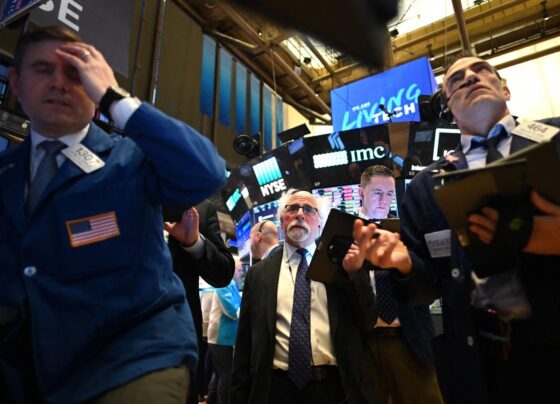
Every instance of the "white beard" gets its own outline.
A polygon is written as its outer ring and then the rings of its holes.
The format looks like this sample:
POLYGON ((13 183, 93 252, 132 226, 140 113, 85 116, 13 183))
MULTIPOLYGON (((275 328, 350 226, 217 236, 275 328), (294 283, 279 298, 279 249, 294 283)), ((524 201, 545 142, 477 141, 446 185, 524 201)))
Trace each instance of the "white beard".
POLYGON ((289 238, 297 242, 301 242, 305 240, 309 237, 310 231, 311 230, 308 225, 304 222, 293 222, 288 226, 287 230, 287 234, 289 238))

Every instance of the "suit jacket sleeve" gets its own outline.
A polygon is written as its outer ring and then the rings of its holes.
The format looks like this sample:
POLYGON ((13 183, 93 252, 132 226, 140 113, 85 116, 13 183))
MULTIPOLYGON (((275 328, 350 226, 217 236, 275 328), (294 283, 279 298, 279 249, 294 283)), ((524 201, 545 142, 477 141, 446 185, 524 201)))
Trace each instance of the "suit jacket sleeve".
MULTIPOLYGON (((221 236, 217 213, 212 203, 205 202, 207 205, 205 218, 206 226, 201 231, 205 238, 205 251, 202 256, 194 261, 196 270, 203 279, 211 285, 218 288, 227 286, 233 277, 235 266, 234 260, 231 253, 227 249, 221 236)), ((189 254, 182 248, 180 254, 189 254)))
POLYGON ((406 303, 421 304, 430 304, 441 295, 441 286, 437 276, 436 269, 423 236, 427 233, 449 228, 438 208, 432 194, 433 182, 427 169, 415 176, 405 195, 401 209, 401 239, 408 249, 412 263, 412 272, 407 276, 400 276, 396 270, 394 278, 397 287, 396 291, 398 300, 406 303))
POLYGON ((376 323, 378 314, 376 298, 373 292, 373 289, 370 282, 368 270, 365 265, 355 276, 352 280, 348 280, 344 286, 345 295, 352 306, 353 311, 356 315, 356 320, 361 331, 368 334, 373 328, 376 323))
POLYGON ((146 188, 148 195, 153 202, 173 208, 183 209, 187 206, 192 206, 213 194, 225 181, 225 164, 210 141, 186 124, 170 117, 143 102, 126 123, 124 130, 124 134, 129 137, 137 144, 148 160, 146 167, 146 188))
POLYGON ((245 280, 240 310, 238 329, 234 351, 233 362, 231 374, 229 400, 229 404, 245 404, 249 402, 249 396, 251 385, 251 371, 252 331, 250 307, 251 305, 251 287, 253 275, 253 267, 248 272, 245 280))

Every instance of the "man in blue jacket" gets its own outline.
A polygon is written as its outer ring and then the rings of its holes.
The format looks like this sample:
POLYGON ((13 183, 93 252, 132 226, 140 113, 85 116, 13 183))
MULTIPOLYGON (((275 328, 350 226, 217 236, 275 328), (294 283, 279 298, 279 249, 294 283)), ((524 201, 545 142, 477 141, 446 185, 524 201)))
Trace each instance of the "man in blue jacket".
POLYGON ((136 402, 185 403, 191 370, 197 368, 196 334, 181 282, 173 272, 170 255, 163 238, 162 204, 177 209, 192 206, 211 194, 224 183, 225 164, 208 140, 186 125, 137 100, 118 87, 113 72, 99 51, 64 28, 50 27, 23 35, 16 48, 14 64, 9 73, 10 83, 31 123, 31 135, 18 147, 0 155, 0 379, 8 393, 2 398, 9 402, 78 402, 111 403, 136 402), (125 137, 110 136, 90 121, 97 106, 124 131, 125 137))
MULTIPOLYGON (((362 227, 358 222, 356 238, 363 242, 362 251, 367 250, 369 259, 380 267, 396 269, 394 279, 403 301, 428 302, 442 296, 444 333, 435 342, 442 371, 440 380, 446 403, 548 402, 551 395, 557 395, 556 376, 553 371, 560 359, 560 322, 556 320, 560 307, 558 293, 560 256, 560 207, 533 192, 531 200, 534 207, 526 206, 524 222, 528 224, 523 240, 502 236, 510 252, 491 276, 478 276, 458 241, 452 234, 444 215, 435 202, 433 172, 482 167, 493 160, 505 157, 534 143, 510 113, 507 104, 511 93, 495 68, 485 61, 471 55, 460 58, 451 65, 444 78, 443 92, 448 101, 448 105, 461 132, 461 143, 455 151, 417 175, 408 188, 401 209, 401 243, 398 234, 383 234, 375 240, 369 239, 376 226, 362 227)), ((511 217, 512 202, 497 209, 485 208, 478 214, 470 215, 471 231, 487 243, 492 242, 497 227, 505 228, 498 219, 511 217)), ((555 133, 560 121, 556 118, 548 121, 550 133, 555 133)), ((500 247, 494 243, 497 252, 500 247)), ((557 146, 560 140, 556 135, 557 146)))

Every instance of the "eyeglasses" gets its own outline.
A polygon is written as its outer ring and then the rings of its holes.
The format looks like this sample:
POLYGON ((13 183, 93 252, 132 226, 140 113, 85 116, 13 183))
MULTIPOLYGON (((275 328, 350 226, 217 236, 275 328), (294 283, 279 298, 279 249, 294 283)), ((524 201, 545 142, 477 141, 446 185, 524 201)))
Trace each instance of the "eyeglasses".
POLYGON ((295 204, 290 204, 285 206, 285 212, 291 214, 297 214, 301 208, 303 211, 304 215, 309 216, 309 217, 314 216, 318 213, 318 209, 308 204, 301 205, 295 204))

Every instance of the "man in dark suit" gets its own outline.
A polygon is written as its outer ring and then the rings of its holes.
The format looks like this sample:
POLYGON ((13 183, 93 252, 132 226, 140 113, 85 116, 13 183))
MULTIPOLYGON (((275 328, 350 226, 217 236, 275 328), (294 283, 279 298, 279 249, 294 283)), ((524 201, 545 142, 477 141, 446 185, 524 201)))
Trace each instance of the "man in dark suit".
POLYGON ((74 32, 60 27, 48 27, 25 33, 20 39, 14 53, 14 67, 9 70, 10 83, 31 123, 31 135, 20 145, 0 155, 0 379, 6 382, 7 392, 0 399, 12 403, 47 402, 104 402, 185 403, 191 373, 197 362, 196 339, 192 319, 179 278, 173 273, 171 258, 163 237, 162 206, 192 206, 215 192, 225 181, 225 166, 211 142, 188 126, 141 102, 119 87, 112 70, 98 50, 80 40, 74 32), (97 106, 122 129, 125 136, 110 135, 91 122, 97 106))
MULTIPOLYGON (((374 267, 370 274, 372 285, 376 294, 379 310, 377 322, 368 339, 368 347, 372 362, 370 373, 378 402, 398 404, 418 402, 425 404, 439 404, 443 402, 437 379, 431 342, 435 332, 428 304, 407 304, 396 301, 391 275, 388 271, 374 267)), ((359 193, 362 200, 359 216, 374 221, 387 218, 396 196, 394 173, 384 165, 374 165, 365 169, 361 176, 359 193)))
MULTIPOLYGON (((460 148, 416 176, 408 188, 401 210, 402 243, 397 234, 383 233, 379 238, 368 242, 367 257, 378 266, 396 269, 394 279, 399 287, 401 299, 426 303, 442 295, 444 333, 436 342, 441 367, 440 380, 446 402, 453 403, 520 402, 544 402, 557 393, 555 372, 551 372, 560 359, 560 322, 554 320, 560 310, 557 287, 560 281, 558 248, 546 244, 543 251, 533 250, 543 226, 549 225, 548 234, 557 240, 560 232, 558 206, 547 204, 534 193, 532 199, 535 205, 534 225, 527 227, 525 240, 508 246, 512 252, 496 270, 497 275, 481 278, 477 276, 459 243, 451 234, 447 223, 433 196, 432 171, 482 167, 489 162, 529 146, 535 142, 516 134, 517 123, 508 110, 509 90, 494 67, 478 57, 464 56, 454 62, 445 75, 443 92, 448 100, 448 105, 462 134, 460 148)), ((493 226, 484 221, 494 216, 511 217, 507 204, 493 211, 485 209, 479 214, 470 217, 474 232, 484 239, 493 226)), ((358 223, 356 237, 366 237, 376 230, 374 225, 364 228, 358 223)), ((558 119, 548 122, 554 125, 558 119)))
POLYGON ((212 286, 218 288, 227 286, 233 277, 235 265, 232 255, 227 249, 221 236, 217 212, 210 200, 206 200, 182 213, 180 222, 174 223, 166 223, 165 228, 170 234, 168 243, 172 258, 174 271, 180 278, 186 291, 186 295, 192 314, 197 335, 199 350, 199 362, 193 383, 196 388, 191 389, 188 402, 193 404, 197 403, 197 395, 206 393, 204 388, 201 384, 203 380, 203 368, 207 345, 202 336, 202 317, 199 290, 199 276, 212 286))
POLYGON ((258 263, 249 270, 245 283, 232 374, 230 397, 230 404, 353 403, 375 403, 373 394, 364 383, 364 334, 375 322, 374 299, 367 272, 357 263, 363 259, 356 246, 347 253, 343 265, 349 280, 340 288, 305 279, 307 266, 315 250, 315 240, 319 236, 322 216, 319 201, 307 191, 290 191, 279 201, 279 214, 286 241, 283 249, 277 249, 265 260, 258 263))

